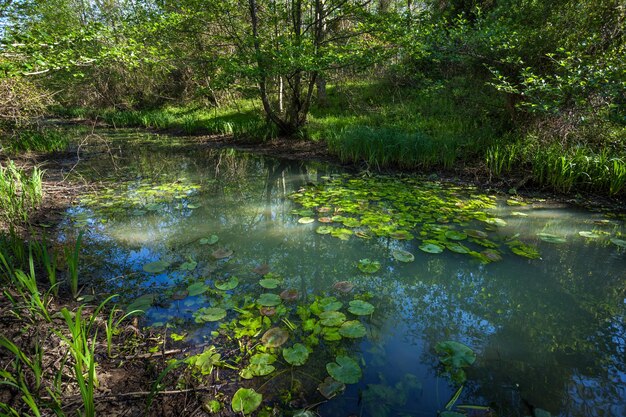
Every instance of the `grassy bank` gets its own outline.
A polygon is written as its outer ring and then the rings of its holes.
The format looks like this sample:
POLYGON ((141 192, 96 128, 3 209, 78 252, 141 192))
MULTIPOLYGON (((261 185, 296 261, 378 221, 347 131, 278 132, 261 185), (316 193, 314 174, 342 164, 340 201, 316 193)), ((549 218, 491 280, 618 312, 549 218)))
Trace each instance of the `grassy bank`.
MULTIPOLYGON (((591 191, 614 196, 626 193, 626 127, 616 123, 600 130, 594 142, 565 140, 557 136, 539 140, 538 136, 546 134, 521 123, 513 124, 502 95, 462 78, 453 78, 443 82, 423 82, 408 86, 391 85, 388 81, 346 82, 328 86, 326 103, 315 105, 311 110, 307 127, 301 135, 314 141, 325 141, 330 152, 344 162, 364 164, 370 169, 392 168, 424 171, 441 169, 459 171, 467 168, 482 173, 486 180, 515 178, 514 183, 530 183, 559 192, 591 191)), ((267 125, 259 102, 252 99, 240 99, 217 109, 200 106, 170 106, 157 109, 131 111, 82 109, 62 110, 65 116, 99 119, 117 127, 140 127, 173 130, 187 134, 221 134, 251 140, 263 141, 276 136, 276 130, 267 125)))

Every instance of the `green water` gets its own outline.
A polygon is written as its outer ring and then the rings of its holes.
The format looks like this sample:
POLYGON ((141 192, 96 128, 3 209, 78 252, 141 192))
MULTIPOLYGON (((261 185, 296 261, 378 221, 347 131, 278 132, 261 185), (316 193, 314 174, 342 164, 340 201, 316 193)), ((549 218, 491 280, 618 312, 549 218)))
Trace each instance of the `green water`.
MULTIPOLYGON (((477 361, 464 369, 467 379, 456 404, 489 405, 501 415, 529 416, 533 407, 561 416, 626 416, 626 249, 621 246, 625 231, 622 218, 582 211, 538 200, 524 205, 507 205, 505 197, 483 196, 475 190, 414 179, 344 177, 338 168, 321 164, 284 161, 228 150, 206 149, 180 139, 167 144, 167 138, 137 135, 111 134, 109 146, 96 145, 85 153, 76 174, 104 182, 98 198, 86 196, 70 210, 59 237, 70 240, 82 229, 85 233, 83 277, 92 277, 89 285, 100 291, 121 293, 120 302, 131 303, 144 295, 147 326, 169 326, 172 332, 185 333, 191 343, 210 342, 221 322, 196 323, 199 308, 220 307, 227 311, 222 324, 241 319, 241 311, 259 312, 255 302, 262 293, 280 294, 285 289, 297 290, 298 302, 282 301, 284 318, 300 327, 296 306, 310 306, 316 297, 336 296, 347 320, 360 322, 367 330, 364 337, 328 341, 320 334, 307 362, 288 378, 257 377, 244 383, 289 409, 322 402, 315 410, 322 416, 433 416, 444 408, 461 383, 446 373, 435 350, 437 343, 450 340, 464 343, 474 351, 477 361), (303 190, 326 190, 330 183, 343 196, 358 191, 357 203, 348 214, 332 206, 333 214, 358 218, 371 207, 378 207, 392 217, 400 212, 423 220, 413 225, 404 218, 401 229, 410 232, 414 239, 398 239, 359 224, 343 239, 315 232, 320 226, 343 227, 336 223, 320 223, 318 218, 330 216, 318 207, 304 207, 293 200, 303 190), (332 400, 326 401, 315 388, 328 374, 324 365, 339 356, 348 355, 358 362, 363 376, 332 400), (420 190, 421 199, 431 193, 441 200, 391 208, 370 191, 381 181, 381 190, 420 190), (479 253, 487 249, 461 233, 467 229, 485 231, 502 259, 493 263, 479 253), (441 237, 441 228, 459 230, 458 242, 473 253, 455 253, 444 246, 455 242, 441 237), (376 308, 370 316, 354 316, 347 310, 350 300, 366 300, 376 308), (279 285, 274 289, 260 286, 261 275, 253 270, 265 264, 279 285), (540 258, 532 259, 512 253, 512 240, 536 249, 540 258), (363 258, 380 263, 380 270, 367 275, 356 267, 363 258), (214 284, 236 276, 240 285, 223 293, 214 284), (401 263, 392 256, 398 248, 414 254, 414 262, 401 263), (428 253, 420 249, 426 239, 443 248, 442 253, 428 253), (345 280, 355 286, 347 295, 337 291, 333 284, 345 280), (145 272, 145 265, 163 260, 162 272, 145 272), (207 286, 201 295, 186 295, 192 284, 207 286), (472 201, 480 205, 477 216, 463 214, 472 201), (230 256, 220 260, 211 255, 218 249, 230 256), (303 216, 316 219, 309 224, 298 223, 303 216), (581 231, 591 233, 592 238, 579 235, 581 231)), ((277 347, 277 372, 289 368, 277 347)), ((294 330, 284 347, 292 346, 301 330, 294 330)), ((272 327, 286 328, 285 321, 270 319, 272 327)))

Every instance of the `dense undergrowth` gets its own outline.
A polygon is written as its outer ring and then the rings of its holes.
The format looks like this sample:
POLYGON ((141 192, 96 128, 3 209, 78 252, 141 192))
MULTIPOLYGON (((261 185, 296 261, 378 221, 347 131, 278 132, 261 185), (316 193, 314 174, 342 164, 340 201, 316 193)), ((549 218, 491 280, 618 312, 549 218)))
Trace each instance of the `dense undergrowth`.
MULTIPOLYGON (((425 82, 411 86, 398 86, 385 81, 339 83, 328 87, 326 103, 312 107, 307 127, 301 131, 300 138, 326 142, 330 152, 344 162, 360 164, 365 163, 368 169, 443 170, 459 172, 465 169, 481 172, 485 180, 513 179, 514 185, 530 183, 562 193, 587 192, 616 196, 626 192, 626 127, 619 123, 606 123, 585 135, 594 137, 592 141, 577 136, 586 126, 580 127, 567 141, 545 136, 555 134, 539 124, 530 122, 525 126, 512 124, 498 94, 459 78, 439 83, 425 82)), ((138 127, 169 130, 187 134, 216 134, 254 141, 262 141, 277 137, 277 130, 264 119, 259 103, 253 99, 239 99, 221 107, 193 105, 170 106, 143 110, 86 109, 82 108, 56 109, 57 113, 66 117, 86 117, 103 121, 117 127, 138 127)))

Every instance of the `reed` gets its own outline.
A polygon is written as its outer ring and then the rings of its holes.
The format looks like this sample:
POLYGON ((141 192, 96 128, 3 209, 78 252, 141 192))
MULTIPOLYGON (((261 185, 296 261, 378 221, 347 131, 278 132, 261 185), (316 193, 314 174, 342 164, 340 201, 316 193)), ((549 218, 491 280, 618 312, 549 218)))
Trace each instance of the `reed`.
POLYGON ((40 206, 43 196, 43 171, 36 167, 33 168, 30 174, 24 170, 16 166, 12 160, 8 160, 4 165, 0 162, 0 220, 11 226, 15 226, 27 222, 30 214, 40 206))

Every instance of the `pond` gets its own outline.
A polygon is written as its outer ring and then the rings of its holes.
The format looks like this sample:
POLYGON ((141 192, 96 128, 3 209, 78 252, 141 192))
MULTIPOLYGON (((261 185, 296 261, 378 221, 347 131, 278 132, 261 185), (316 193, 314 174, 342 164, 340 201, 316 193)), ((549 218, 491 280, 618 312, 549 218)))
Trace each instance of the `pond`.
POLYGON ((490 415, 485 406, 504 416, 544 415, 563 416, 626 416, 626 241, 623 216, 580 210, 545 201, 484 194, 478 189, 414 177, 361 176, 348 174, 333 166, 275 159, 228 149, 208 149, 186 140, 125 132, 108 133, 109 145, 88 148, 74 175, 102 182, 104 187, 69 209, 58 238, 70 241, 83 231, 83 276, 95 290, 121 294, 118 300, 130 309, 143 309, 147 326, 163 327, 192 344, 211 343, 220 335, 241 348, 241 383, 284 407, 298 409, 317 404, 314 410, 323 416, 435 416, 439 412, 490 415))

